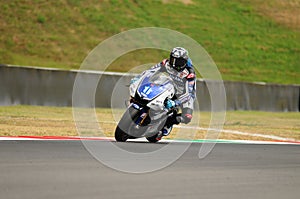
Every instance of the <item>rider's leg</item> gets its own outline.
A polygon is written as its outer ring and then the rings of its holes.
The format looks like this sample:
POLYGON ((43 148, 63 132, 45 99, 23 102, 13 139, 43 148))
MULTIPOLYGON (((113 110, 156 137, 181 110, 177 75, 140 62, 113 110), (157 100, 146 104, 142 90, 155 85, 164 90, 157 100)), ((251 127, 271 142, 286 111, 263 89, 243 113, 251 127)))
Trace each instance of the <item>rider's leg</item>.
POLYGON ((182 113, 179 118, 178 116, 177 119, 180 123, 184 123, 187 124, 191 122, 192 117, 193 113, 193 109, 189 108, 184 108, 182 109, 182 113))
POLYGON ((158 134, 157 139, 159 140, 164 136, 165 136, 169 135, 172 130, 174 124, 184 123, 187 124, 191 122, 193 111, 193 109, 189 108, 183 108, 182 111, 182 113, 174 113, 172 116, 168 117, 166 123, 164 127, 158 134))
POLYGON ((174 124, 178 124, 181 122, 177 119, 181 116, 181 114, 175 113, 173 115, 167 118, 165 125, 162 130, 158 133, 157 140, 159 140, 164 136, 165 136, 169 135, 172 130, 174 124))

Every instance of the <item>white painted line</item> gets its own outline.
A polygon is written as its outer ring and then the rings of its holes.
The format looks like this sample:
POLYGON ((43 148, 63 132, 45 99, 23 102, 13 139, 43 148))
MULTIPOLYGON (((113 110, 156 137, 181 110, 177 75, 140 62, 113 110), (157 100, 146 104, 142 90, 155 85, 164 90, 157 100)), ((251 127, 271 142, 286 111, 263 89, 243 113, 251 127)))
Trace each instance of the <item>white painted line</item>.
MULTIPOLYGON (((192 129, 195 130, 213 131, 219 132, 217 131, 219 131, 223 133, 239 135, 247 136, 252 137, 257 137, 262 138, 275 140, 280 141, 296 142, 300 142, 300 140, 297 140, 292 138, 288 138, 272 135, 261 134, 255 133, 250 133, 234 130, 217 129, 209 128, 205 128, 193 126, 185 126, 179 125, 181 126, 175 125, 174 128, 192 129)), ((106 123, 117 124, 116 122, 106 121, 104 121, 100 123, 106 123)))
POLYGON ((260 134, 256 133, 250 133, 233 130, 217 129, 210 128, 206 128, 191 126, 178 126, 177 128, 193 129, 196 130, 214 131, 219 131, 223 133, 233 134, 237 135, 241 135, 253 137, 257 137, 269 139, 281 141, 290 141, 294 142, 295 141, 297 142, 298 140, 291 138, 286 138, 273 135, 260 134))
MULTIPOLYGON (((5 136, 1 137, 0 135, 0 141, 28 141, 32 140, 33 141, 114 141, 116 140, 112 137, 87 137, 69 136, 65 137, 59 136, 57 137, 53 136, 49 137, 45 136, 46 137, 40 136, 27 136, 13 137, 5 136)), ((276 141, 262 141, 240 140, 227 140, 223 139, 213 140, 178 140, 166 139, 162 139, 159 143, 212 143, 233 144, 261 144, 292 145, 300 145, 300 142, 276 141)), ((145 138, 139 138, 137 139, 128 139, 127 142, 143 142, 148 143, 147 139, 145 138)))
MULTIPOLYGON (((290 138, 286 138, 272 135, 268 135, 253 133, 249 133, 233 130, 216 129, 210 128, 205 128, 193 126, 174 126, 174 128, 180 128, 198 130, 210 131, 214 131, 231 134, 241 135, 253 137, 257 137, 271 139, 275 141, 263 141, 241 140, 225 140, 221 139, 211 140, 180 140, 162 139, 161 142, 169 142, 202 143, 208 142, 213 143, 234 143, 257 144, 295 144, 300 145, 300 141, 295 139, 290 138)), ((110 137, 89 137, 67 136, 18 136, 14 137, 10 136, 0 136, 0 141, 19 140, 89 140, 110 141, 114 141, 114 138, 110 137)), ((127 140, 129 141, 136 142, 140 141, 145 142, 149 142, 144 138, 137 139, 127 140)), ((116 124, 116 122, 107 121, 103 121, 100 123, 111 123, 116 124)))

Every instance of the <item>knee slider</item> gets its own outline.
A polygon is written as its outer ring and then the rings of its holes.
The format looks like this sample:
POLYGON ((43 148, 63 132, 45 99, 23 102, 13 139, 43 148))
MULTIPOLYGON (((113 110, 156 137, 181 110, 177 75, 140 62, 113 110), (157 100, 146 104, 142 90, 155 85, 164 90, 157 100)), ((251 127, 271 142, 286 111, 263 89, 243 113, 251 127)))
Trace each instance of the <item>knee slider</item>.
POLYGON ((192 115, 190 114, 184 114, 183 117, 183 121, 182 122, 186 124, 190 123, 192 119, 192 115))
POLYGON ((186 124, 190 123, 192 119, 193 115, 192 117, 193 111, 193 110, 189 108, 184 108, 183 111, 182 116, 183 120, 182 122, 186 124))

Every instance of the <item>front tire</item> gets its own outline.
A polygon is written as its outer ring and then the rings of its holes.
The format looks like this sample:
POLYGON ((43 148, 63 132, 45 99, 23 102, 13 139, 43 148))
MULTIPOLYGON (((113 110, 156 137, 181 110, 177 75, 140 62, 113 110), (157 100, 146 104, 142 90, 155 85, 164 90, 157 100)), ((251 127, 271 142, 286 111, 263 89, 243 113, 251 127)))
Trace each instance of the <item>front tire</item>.
POLYGON ((138 112, 140 112, 132 107, 129 107, 123 115, 117 126, 115 130, 115 140, 119 142, 126 142, 127 139, 131 138, 135 138, 135 137, 128 134, 129 133, 131 128, 134 124, 133 122, 138 115, 138 112))
POLYGON ((119 126, 117 126, 115 132, 115 140, 118 142, 126 142, 126 141, 129 137, 129 135, 124 132, 119 126))

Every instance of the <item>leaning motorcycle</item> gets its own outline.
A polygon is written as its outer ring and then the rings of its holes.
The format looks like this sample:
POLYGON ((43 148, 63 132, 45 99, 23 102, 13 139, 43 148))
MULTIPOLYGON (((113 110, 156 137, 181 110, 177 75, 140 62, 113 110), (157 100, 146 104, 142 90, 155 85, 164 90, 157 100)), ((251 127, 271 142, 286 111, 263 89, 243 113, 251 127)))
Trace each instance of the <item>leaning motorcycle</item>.
POLYGON ((128 139, 132 139, 144 137, 150 142, 154 143, 158 141, 156 138, 159 132, 164 126, 168 117, 177 112, 177 108, 175 107, 168 109, 165 106, 166 102, 174 97, 175 91, 174 83, 167 73, 147 71, 136 81, 129 86, 130 98, 131 96, 130 103, 125 112, 121 118, 115 130, 115 139, 120 142, 124 142, 128 139))

